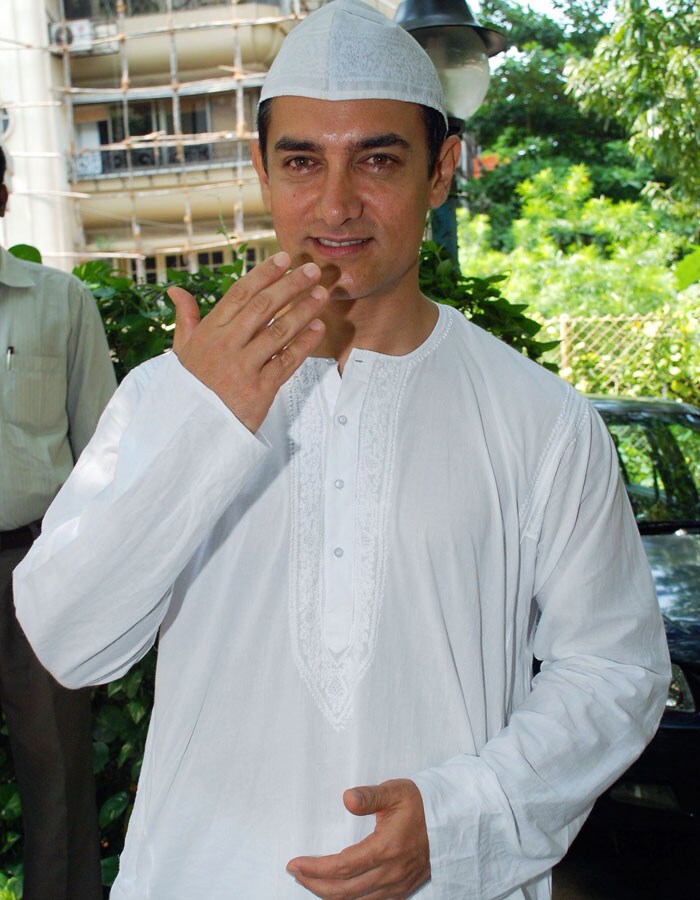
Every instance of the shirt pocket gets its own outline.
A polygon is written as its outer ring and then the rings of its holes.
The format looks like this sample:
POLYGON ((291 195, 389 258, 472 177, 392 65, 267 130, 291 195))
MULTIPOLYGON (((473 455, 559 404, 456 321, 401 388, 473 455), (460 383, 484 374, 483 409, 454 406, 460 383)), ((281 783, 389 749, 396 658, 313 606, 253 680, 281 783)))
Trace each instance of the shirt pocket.
POLYGON ((11 361, 11 367, 4 378, 3 403, 7 421, 31 433, 40 434, 53 431, 65 430, 67 380, 65 359, 60 357, 36 356, 15 354, 11 361))

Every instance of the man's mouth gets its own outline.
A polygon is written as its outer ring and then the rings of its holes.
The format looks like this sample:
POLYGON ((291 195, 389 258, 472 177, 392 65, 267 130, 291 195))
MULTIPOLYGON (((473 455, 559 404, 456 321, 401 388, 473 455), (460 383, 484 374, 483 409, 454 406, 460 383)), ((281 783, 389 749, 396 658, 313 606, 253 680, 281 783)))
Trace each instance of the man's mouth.
POLYGON ((320 237, 315 239, 323 246, 331 248, 339 248, 360 245, 367 242, 368 239, 363 239, 341 240, 336 241, 320 237))

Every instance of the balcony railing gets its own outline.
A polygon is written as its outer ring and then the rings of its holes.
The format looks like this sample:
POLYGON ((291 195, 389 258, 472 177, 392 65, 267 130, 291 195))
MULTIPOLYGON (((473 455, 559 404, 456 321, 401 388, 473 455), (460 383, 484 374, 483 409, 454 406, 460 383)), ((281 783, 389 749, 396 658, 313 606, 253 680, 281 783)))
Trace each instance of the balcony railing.
POLYGON ((182 159, 178 154, 178 149, 174 146, 137 146, 130 149, 98 148, 79 151, 75 156, 75 172, 78 179, 100 178, 116 175, 126 175, 130 169, 135 174, 147 174, 154 175, 187 167, 198 168, 206 164, 214 166, 223 165, 231 165, 237 162, 238 158, 233 141, 220 141, 209 143, 204 142, 187 145, 182 148, 182 159))
MULTIPOLYGON (((117 14, 117 0, 65 0, 65 13, 68 20, 87 18, 96 19, 115 19, 117 14)), ((167 0, 125 0, 124 4, 126 16, 131 16, 168 13, 169 9, 167 0)), ((175 11, 196 10, 204 7, 221 6, 231 6, 230 0, 172 0, 171 9, 175 11)), ((264 0, 269 5, 289 7, 291 0, 264 0)))

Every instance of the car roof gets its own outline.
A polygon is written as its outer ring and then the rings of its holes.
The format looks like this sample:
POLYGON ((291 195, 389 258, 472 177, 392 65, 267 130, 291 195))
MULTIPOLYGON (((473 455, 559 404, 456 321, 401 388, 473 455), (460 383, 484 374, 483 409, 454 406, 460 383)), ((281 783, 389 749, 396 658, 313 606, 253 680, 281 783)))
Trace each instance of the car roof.
POLYGON ((617 412, 621 413, 630 412, 642 412, 668 414, 688 414, 700 416, 700 409, 690 404, 671 400, 656 398, 601 395, 587 395, 589 399, 599 411, 617 412))

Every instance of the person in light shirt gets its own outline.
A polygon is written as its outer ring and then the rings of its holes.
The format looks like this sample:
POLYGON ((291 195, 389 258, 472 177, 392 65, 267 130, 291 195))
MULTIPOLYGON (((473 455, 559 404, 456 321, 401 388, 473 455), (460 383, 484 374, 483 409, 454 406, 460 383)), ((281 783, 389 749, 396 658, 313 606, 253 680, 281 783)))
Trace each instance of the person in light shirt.
MULTIPOLYGON (((98 819, 92 765, 91 690, 70 691, 57 682, 38 660, 17 621, 13 604, 12 571, 27 553, 40 529, 41 519, 93 433, 100 415, 117 386, 99 310, 89 290, 74 276, 46 266, 22 260, 0 246, 0 701, 6 722, 23 821, 23 900, 102 900, 98 819)), ((0 217, 5 215, 8 203, 7 157, 0 146, 0 217)), ((57 603, 57 585, 48 585, 44 603, 57 603)))
POLYGON ((604 426, 585 400, 557 378, 419 291, 418 252, 427 213, 446 199, 459 152, 458 139, 446 137, 445 114, 436 70, 412 37, 358 0, 335 0, 304 20, 286 39, 263 87, 254 160, 281 250, 238 281, 201 322, 194 298, 174 287, 177 321, 174 352, 142 365, 125 380, 71 479, 46 516, 43 535, 16 574, 18 614, 40 657, 67 685, 94 684, 121 676, 158 640, 156 695, 138 794, 111 900, 229 900, 300 900, 311 895, 336 900, 524 900, 550 897, 550 868, 563 856, 598 795, 621 774, 651 738, 664 706, 670 671, 662 624, 645 558, 604 426), (61 602, 47 605, 44 586, 59 581, 61 602), (533 656, 543 664, 533 681, 533 656))

